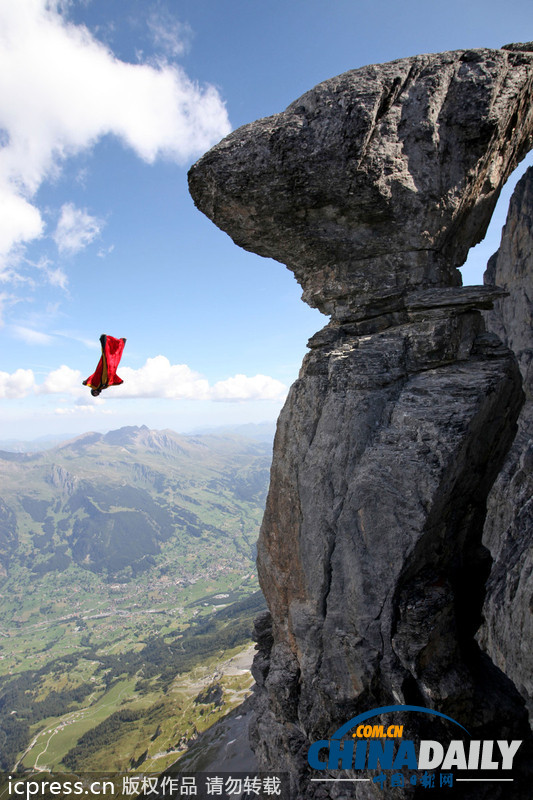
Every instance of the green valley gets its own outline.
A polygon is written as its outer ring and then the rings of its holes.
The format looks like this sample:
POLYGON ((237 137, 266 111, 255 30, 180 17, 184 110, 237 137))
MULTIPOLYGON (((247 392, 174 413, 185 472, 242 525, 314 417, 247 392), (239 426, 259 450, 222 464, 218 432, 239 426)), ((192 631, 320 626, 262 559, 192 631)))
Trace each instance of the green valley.
POLYGON ((235 435, 182 436, 170 431, 152 431, 143 426, 122 429, 105 434, 87 434, 51 449, 35 453, 0 452, 0 769, 109 769, 163 769, 187 749, 187 743, 243 699, 250 687, 249 660, 253 617, 264 607, 255 572, 255 546, 267 489, 271 452, 271 444, 235 435))

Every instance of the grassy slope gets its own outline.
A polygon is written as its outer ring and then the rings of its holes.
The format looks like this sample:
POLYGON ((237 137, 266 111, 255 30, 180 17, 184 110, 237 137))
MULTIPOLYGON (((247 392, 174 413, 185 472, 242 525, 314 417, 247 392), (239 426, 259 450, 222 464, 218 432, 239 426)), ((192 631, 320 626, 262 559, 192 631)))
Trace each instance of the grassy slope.
MULTIPOLYGON (((266 490, 270 452, 268 446, 234 437, 181 437, 171 432, 151 432, 143 428, 82 437, 69 445, 29 457, 0 454, 0 557, 5 574, 0 585, 0 741, 4 727, 9 744, 17 739, 12 725, 29 723, 24 746, 15 753, 2 749, 9 769, 36 737, 23 760, 25 766, 56 766, 81 735, 118 711, 130 708, 141 714, 140 722, 124 723, 114 746, 99 753, 92 753, 91 768, 102 768, 137 760, 145 750, 162 766, 193 722, 197 729, 222 713, 216 707, 201 710, 175 682, 175 672, 189 670, 197 655, 210 664, 211 652, 233 646, 227 621, 210 633, 203 628, 216 610, 248 596, 258 588, 254 568, 255 544, 266 490), (191 640, 192 630, 205 645, 203 653, 180 653, 180 642, 191 640), (60 715, 37 716, 49 711, 45 701, 52 698, 60 715), (174 648, 171 659, 161 657, 167 647, 174 648)), ((231 685, 224 688, 225 708, 230 708, 231 685)), ((250 680, 239 675, 239 691, 250 680)))

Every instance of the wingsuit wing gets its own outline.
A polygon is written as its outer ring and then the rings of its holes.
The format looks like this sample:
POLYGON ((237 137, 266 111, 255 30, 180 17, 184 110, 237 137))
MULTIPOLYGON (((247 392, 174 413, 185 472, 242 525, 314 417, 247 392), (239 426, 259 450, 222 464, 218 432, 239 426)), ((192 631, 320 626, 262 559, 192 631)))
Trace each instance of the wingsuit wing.
POLYGON ((96 395, 109 386, 122 384, 123 380, 117 375, 116 371, 121 359, 126 341, 125 337, 118 339, 108 335, 101 335, 100 340, 102 350, 102 354, 95 372, 82 383, 92 389, 92 395, 96 395))

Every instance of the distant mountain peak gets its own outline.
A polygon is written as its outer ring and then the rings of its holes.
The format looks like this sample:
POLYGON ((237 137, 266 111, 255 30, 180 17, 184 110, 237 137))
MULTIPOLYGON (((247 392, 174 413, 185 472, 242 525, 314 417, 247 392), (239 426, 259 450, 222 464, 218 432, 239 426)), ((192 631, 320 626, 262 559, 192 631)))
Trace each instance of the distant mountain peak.
POLYGON ((123 445, 135 443, 137 440, 140 432, 150 432, 146 425, 140 426, 127 426, 114 430, 110 431, 103 436, 103 442, 107 444, 119 445, 123 445))

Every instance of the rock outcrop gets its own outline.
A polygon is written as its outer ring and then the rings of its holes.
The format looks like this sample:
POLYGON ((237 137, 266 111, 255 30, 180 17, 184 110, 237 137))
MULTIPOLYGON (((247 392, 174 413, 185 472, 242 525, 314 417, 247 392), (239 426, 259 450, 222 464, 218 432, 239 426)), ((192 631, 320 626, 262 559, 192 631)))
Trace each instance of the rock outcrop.
POLYGON ((487 324, 516 354, 522 375, 526 401, 520 415, 517 435, 503 468, 490 494, 484 534, 484 541, 494 560, 484 607, 485 622, 479 640, 494 662, 510 677, 526 699, 533 723, 533 326, 533 168, 530 168, 519 182, 512 197, 499 251, 490 260, 484 277, 487 284, 497 283, 509 292, 507 300, 496 302, 493 310, 486 313, 487 324))
POLYGON ((413 57, 351 71, 318 85, 278 114, 242 127, 206 154, 190 171, 190 189, 197 205, 242 247, 285 263, 296 275, 308 303, 339 319, 367 316, 379 310, 396 310, 405 291, 423 286, 460 285, 457 266, 464 263, 469 247, 483 237, 502 183, 531 146, 533 111, 530 102, 532 53, 501 50, 471 50, 413 57))
MULTIPOLYGON (((421 56, 355 70, 316 86, 284 112, 241 128, 212 149, 189 172, 190 189, 197 206, 243 247, 286 263, 304 289, 303 299, 333 318, 309 343, 310 349, 278 421, 268 501, 258 546, 258 570, 271 615, 258 620, 256 720, 251 740, 261 766, 290 772, 293 797, 383 797, 383 791, 373 783, 333 784, 310 782, 307 748, 359 713, 390 704, 423 705, 463 721, 475 738, 528 739, 527 715, 520 694, 475 643, 491 556, 481 542, 487 495, 512 442, 523 397, 515 358, 494 334, 486 333, 481 312, 503 293, 494 287, 460 287, 459 265, 484 233, 503 181, 533 143, 533 53, 526 44, 503 50, 473 50, 421 56)), ((502 787, 468 783, 464 798, 504 797, 502 787)), ((513 798, 529 798, 531 791, 526 766, 517 768, 513 798)), ((406 797, 403 789, 390 788, 387 798, 406 797)), ((411 719, 405 726, 415 738, 421 731, 411 719)), ((445 731, 434 721, 432 740, 445 731)), ((412 788, 410 796, 424 795, 425 789, 412 788)), ((521 751, 525 763, 529 757, 526 742, 521 751)))

